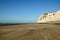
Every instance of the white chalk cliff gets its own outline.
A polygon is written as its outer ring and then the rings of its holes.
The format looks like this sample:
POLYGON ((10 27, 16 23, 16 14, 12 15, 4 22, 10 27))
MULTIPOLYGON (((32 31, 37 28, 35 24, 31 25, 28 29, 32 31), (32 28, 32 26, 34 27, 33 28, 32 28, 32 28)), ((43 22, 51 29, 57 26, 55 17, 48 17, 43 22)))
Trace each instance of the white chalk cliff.
POLYGON ((49 22, 55 23, 53 22, 57 23, 55 22, 60 22, 60 10, 54 12, 50 12, 42 15, 38 18, 37 23, 51 23, 49 22))

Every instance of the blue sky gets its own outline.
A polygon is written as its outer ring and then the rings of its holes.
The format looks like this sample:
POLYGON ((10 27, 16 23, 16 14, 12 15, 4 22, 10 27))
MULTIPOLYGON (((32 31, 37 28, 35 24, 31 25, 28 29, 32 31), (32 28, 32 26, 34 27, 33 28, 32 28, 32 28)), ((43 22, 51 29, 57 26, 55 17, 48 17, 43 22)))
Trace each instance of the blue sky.
POLYGON ((35 23, 40 15, 42 15, 42 14, 55 11, 60 10, 60 0, 0 0, 0 23, 33 23, 34 22, 35 23))

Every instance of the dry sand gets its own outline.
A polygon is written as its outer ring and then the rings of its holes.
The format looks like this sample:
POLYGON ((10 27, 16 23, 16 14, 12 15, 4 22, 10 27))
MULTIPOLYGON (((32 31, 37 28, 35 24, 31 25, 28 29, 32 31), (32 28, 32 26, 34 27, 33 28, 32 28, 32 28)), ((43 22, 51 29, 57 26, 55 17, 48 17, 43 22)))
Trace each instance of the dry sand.
POLYGON ((4 26, 0 26, 0 40, 60 40, 60 25, 48 24, 25 24, 21 25, 14 25, 4 26))

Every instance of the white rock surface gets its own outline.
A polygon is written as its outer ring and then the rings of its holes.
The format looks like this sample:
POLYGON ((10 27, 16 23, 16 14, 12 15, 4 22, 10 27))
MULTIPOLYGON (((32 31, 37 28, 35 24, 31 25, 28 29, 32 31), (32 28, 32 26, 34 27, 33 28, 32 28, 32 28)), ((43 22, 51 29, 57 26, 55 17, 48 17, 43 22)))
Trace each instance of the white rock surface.
POLYGON ((59 10, 55 12, 50 12, 42 15, 38 18, 37 23, 44 23, 55 22, 60 22, 60 10, 59 10))

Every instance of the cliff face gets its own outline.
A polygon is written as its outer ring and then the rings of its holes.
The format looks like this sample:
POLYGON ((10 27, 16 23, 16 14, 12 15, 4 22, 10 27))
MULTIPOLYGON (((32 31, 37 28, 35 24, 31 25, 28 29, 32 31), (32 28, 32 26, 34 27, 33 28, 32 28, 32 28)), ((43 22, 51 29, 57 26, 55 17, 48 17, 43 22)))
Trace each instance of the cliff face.
POLYGON ((57 10, 59 11, 47 13, 42 15, 38 18, 37 23, 44 23, 55 22, 60 22, 60 10, 57 10))

